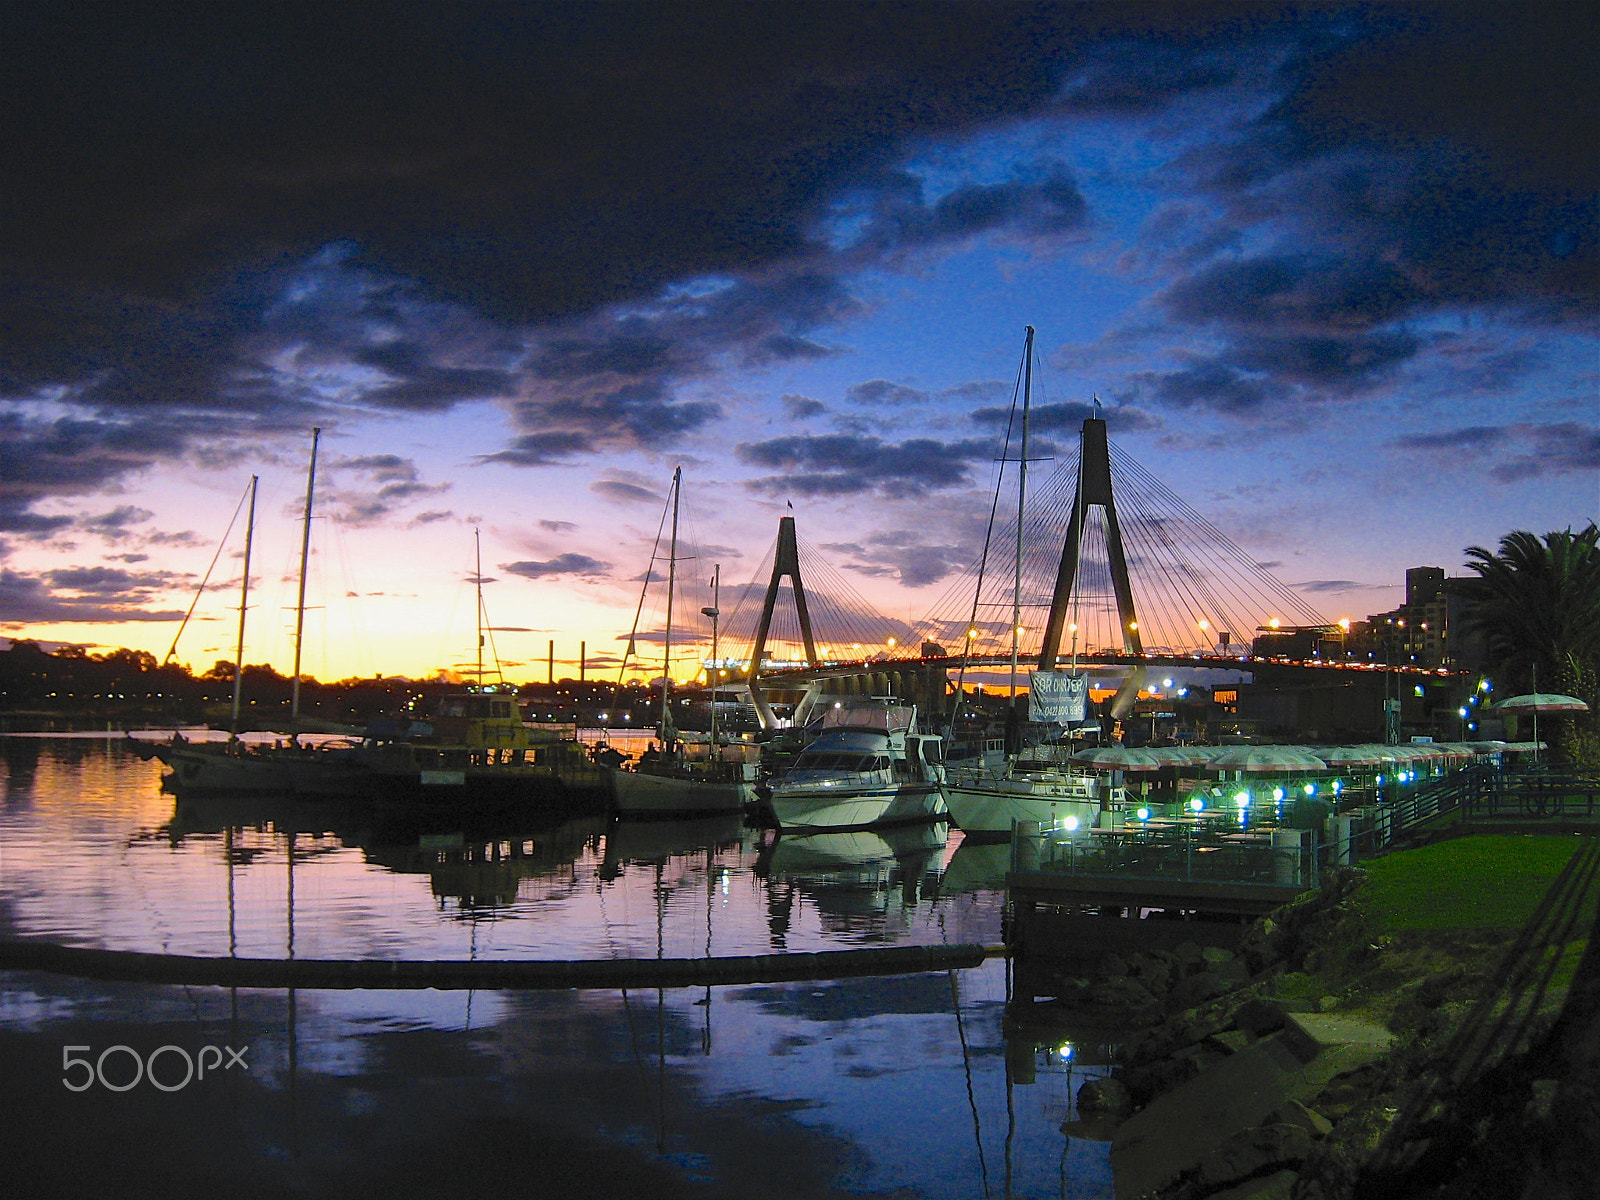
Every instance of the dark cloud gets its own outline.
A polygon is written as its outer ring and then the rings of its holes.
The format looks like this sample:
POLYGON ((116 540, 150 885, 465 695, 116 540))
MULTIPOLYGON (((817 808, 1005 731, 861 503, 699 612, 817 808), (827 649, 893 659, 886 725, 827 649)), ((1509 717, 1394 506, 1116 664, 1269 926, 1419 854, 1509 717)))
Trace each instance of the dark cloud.
POLYGON ((1488 458, 1487 477, 1504 484, 1571 474, 1600 474, 1600 428, 1569 422, 1547 424, 1516 423, 1505 426, 1473 426, 1427 434, 1403 435, 1392 442, 1398 447, 1426 454, 1454 466, 1470 461, 1478 471, 1488 458))
POLYGON ((113 540, 129 536, 129 527, 147 521, 154 515, 151 511, 131 505, 124 505, 107 512, 85 518, 81 526, 88 531, 113 540))
MULTIPOLYGON (((336 464, 344 473, 365 477, 377 487, 362 488, 349 486, 326 489, 328 502, 333 505, 339 520, 350 525, 369 525, 385 519, 416 499, 439 494, 449 490, 450 484, 427 484, 421 481, 420 472, 412 460, 394 455, 375 455, 343 459, 336 464)), ((416 521, 425 524, 444 518, 436 515, 416 521)))
POLYGON ((555 465, 579 454, 592 453, 596 447, 588 436, 579 432, 551 432, 518 436, 506 450, 483 456, 481 461, 502 463, 518 466, 534 466, 555 465))
POLYGON ((0 617, 6 624, 137 621, 141 622, 177 620, 183 616, 182 610, 154 606, 164 590, 182 581, 167 573, 153 572, 138 573, 108 567, 73 567, 33 574, 0 569, 0 617))
MULTIPOLYGON (((1097 411, 1093 403, 1071 402, 1054 402, 1029 406, 1029 432, 1046 433, 1080 430, 1084 419, 1097 416, 1107 421, 1109 431, 1120 434, 1153 431, 1162 428, 1162 422, 1152 415, 1132 406, 1124 405, 1103 406, 1097 411)), ((968 415, 975 423, 1003 428, 1011 417, 1011 408, 998 406, 975 409, 968 415)))
POLYGON ((1295 585, 1299 590, 1314 593, 1341 594, 1354 591, 1363 591, 1369 589, 1375 585, 1349 580, 1308 580, 1295 585))
POLYGON ((963 570, 970 564, 972 553, 970 547, 928 542, 920 534, 903 530, 876 533, 864 542, 823 544, 820 549, 839 557, 840 568, 866 576, 895 578, 902 586, 916 588, 928 586, 963 570))
POLYGON ((607 499, 621 503, 638 503, 642 502, 659 503, 662 498, 660 493, 645 487, 625 481, 615 480, 601 480, 589 485, 591 491, 607 499))
POLYGON ((872 405, 904 406, 925 404, 930 399, 927 392, 881 379, 877 379, 853 385, 846 389, 845 399, 855 404, 872 405))
POLYGON ((575 531, 578 527, 575 523, 557 520, 541 519, 537 523, 540 528, 550 532, 561 533, 575 531))
POLYGON ((1260 408, 1274 394, 1268 381, 1215 361, 1196 361, 1191 365, 1171 372, 1142 372, 1133 374, 1130 379, 1139 390, 1157 404, 1180 409, 1202 406, 1233 413, 1250 412, 1260 408))
POLYGON ((611 570, 611 564, 577 553, 566 553, 547 561, 522 561, 500 564, 499 569, 507 573, 530 579, 543 579, 564 576, 590 576, 603 575, 611 570))
POLYGON ((745 486, 772 496, 840 496, 876 490, 890 497, 921 496, 931 491, 968 485, 972 481, 968 461, 990 457, 994 446, 988 441, 939 442, 931 439, 914 439, 891 444, 869 435, 836 434, 817 436, 793 436, 737 445, 737 458, 755 467, 780 470, 784 473, 750 481, 745 486))
POLYGON ((1159 301, 1175 319, 1191 324, 1218 322, 1234 328, 1250 328, 1275 333, 1323 334, 1363 330, 1406 316, 1423 297, 1417 287, 1389 263, 1351 261, 1330 256, 1302 255, 1231 259, 1215 262, 1172 286, 1159 301))
MULTIPOLYGON (((803 362, 832 354, 830 330, 870 311, 854 280, 866 271, 918 265, 979 235, 1048 248, 1079 237, 1092 218, 1073 168, 1037 150, 961 157, 976 137, 1033 120, 1039 146, 1091 116, 1184 156, 1157 174, 1175 200, 1147 230, 1150 254, 1173 279, 1156 306, 1189 356, 1130 376, 1141 402, 1256 414, 1269 405, 1357 394, 1390 380, 1429 345, 1408 323, 1474 308, 1514 313, 1535 332, 1593 318, 1598 234, 1593 146, 1594 5, 1053 5, 951 2, 934 5, 496 5, 395 7, 266 5, 157 10, 132 23, 114 6, 9 11, 2 55, 8 235, 0 252, 0 398, 52 402, 50 420, 0 414, 0 531, 45 537, 75 520, 42 502, 90 495, 162 460, 217 461, 348 412, 432 413, 487 399, 511 413, 513 437, 481 460, 533 468, 707 431, 725 414, 701 387, 730 366, 803 362)), ((803 473, 820 490, 846 491, 850 481, 827 469, 803 473)), ((417 492, 374 497, 363 519, 378 519, 417 492)))
POLYGON ((793 420, 805 420, 828 411, 827 406, 820 401, 800 394, 791 393, 781 396, 781 402, 787 415, 793 420))
MULTIPOLYGON (((854 256, 866 251, 888 258, 926 246, 956 243, 983 233, 1000 232, 1019 238, 1059 235, 1085 224, 1088 208, 1068 167, 1057 160, 1045 160, 1032 164, 1014 178, 995 183, 967 183, 956 186, 928 203, 922 179, 903 173, 887 173, 868 195, 866 219, 860 222, 848 248, 854 256)), ((854 217, 848 207, 841 216, 854 217)))

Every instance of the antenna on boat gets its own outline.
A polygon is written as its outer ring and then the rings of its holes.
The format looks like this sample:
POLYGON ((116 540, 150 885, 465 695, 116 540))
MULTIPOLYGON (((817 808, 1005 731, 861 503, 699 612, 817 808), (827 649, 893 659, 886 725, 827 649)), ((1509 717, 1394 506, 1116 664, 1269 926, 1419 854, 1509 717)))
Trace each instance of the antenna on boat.
POLYGON ((230 734, 236 738, 239 731, 241 706, 244 642, 254 521, 258 480, 258 476, 251 476, 246 537, 243 562, 243 573, 236 653, 230 724, 230 734))
POLYGON ((313 505, 316 462, 321 429, 314 426, 304 511, 296 619, 291 708, 291 722, 297 722, 300 711, 301 666, 309 549, 313 505))

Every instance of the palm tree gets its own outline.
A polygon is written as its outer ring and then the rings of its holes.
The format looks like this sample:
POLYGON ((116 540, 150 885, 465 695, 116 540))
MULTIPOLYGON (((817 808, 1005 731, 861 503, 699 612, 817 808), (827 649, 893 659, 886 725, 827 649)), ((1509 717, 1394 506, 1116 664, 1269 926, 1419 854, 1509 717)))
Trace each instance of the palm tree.
POLYGON ((1592 522, 1585 529, 1550 532, 1542 538, 1521 529, 1503 536, 1497 553, 1475 545, 1465 550, 1468 565, 1478 576, 1467 580, 1461 589, 1467 605, 1461 620, 1465 630, 1482 634, 1492 663, 1517 686, 1532 686, 1534 667, 1546 687, 1560 686, 1575 660, 1580 664, 1594 664, 1600 657, 1600 527, 1592 522))
MULTIPOLYGON (((1585 529, 1550 532, 1542 538, 1522 529, 1503 536, 1496 553, 1476 545, 1465 550, 1468 565, 1477 574, 1464 582, 1460 591, 1466 604, 1460 623, 1464 632, 1482 634, 1493 669, 1508 689, 1532 690, 1535 682, 1544 690, 1571 692, 1597 708, 1597 682, 1600 678, 1600 527, 1592 521, 1585 529)), ((1573 731, 1577 742, 1586 743, 1585 731, 1592 721, 1573 731)))

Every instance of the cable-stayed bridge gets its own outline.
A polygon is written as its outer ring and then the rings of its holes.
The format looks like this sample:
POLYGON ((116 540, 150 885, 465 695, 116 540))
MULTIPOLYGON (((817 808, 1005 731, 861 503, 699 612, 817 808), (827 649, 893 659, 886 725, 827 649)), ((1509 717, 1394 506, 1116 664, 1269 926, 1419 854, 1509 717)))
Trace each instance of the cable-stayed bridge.
MULTIPOLYGON (((717 678, 752 677, 759 709, 762 687, 794 686, 818 678, 859 678, 865 683, 826 690, 874 690, 874 675, 886 685, 944 696, 944 673, 959 667, 1051 668, 1071 666, 1239 665, 1259 630, 1329 626, 1313 607, 1108 439, 1103 418, 1084 420, 1076 452, 1023 494, 1027 454, 1007 441, 989 539, 982 554, 922 616, 890 617, 875 610, 821 552, 801 540, 794 517, 781 517, 777 536, 752 581, 721 602, 717 678)), ((1141 673, 1131 670, 1134 691, 1141 673)), ((697 646, 711 650, 703 634, 697 646)))

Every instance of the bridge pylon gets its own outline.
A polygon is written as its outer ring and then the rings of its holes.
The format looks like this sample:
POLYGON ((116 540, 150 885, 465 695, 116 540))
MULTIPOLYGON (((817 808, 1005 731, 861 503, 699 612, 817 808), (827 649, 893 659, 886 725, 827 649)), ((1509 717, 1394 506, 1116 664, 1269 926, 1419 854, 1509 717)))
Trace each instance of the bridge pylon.
POLYGON ((771 728, 776 722, 759 684, 760 667, 781 581, 786 575, 790 579, 808 666, 819 666, 821 661, 817 653, 801 574, 794 516, 783 516, 780 520, 773 570, 766 592, 752 650, 748 687, 763 728, 771 728))
MULTIPOLYGON (((1083 532, 1089 506, 1098 506, 1103 510, 1108 564, 1118 611, 1124 653, 1142 656, 1142 643, 1114 499, 1106 422, 1100 417, 1085 418, 1080 435, 1080 466, 1069 526, 1063 546, 1047 623, 1038 660, 1040 670, 1055 670, 1063 635, 1069 622, 1073 589, 1080 569, 1083 532)), ((1143 670, 1134 667, 1113 701, 1113 714, 1119 716, 1130 709, 1143 677, 1143 670)))

